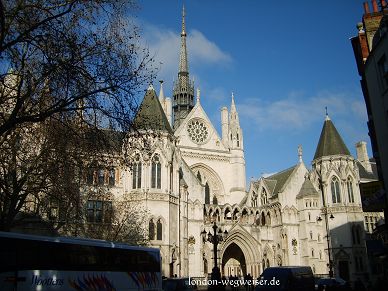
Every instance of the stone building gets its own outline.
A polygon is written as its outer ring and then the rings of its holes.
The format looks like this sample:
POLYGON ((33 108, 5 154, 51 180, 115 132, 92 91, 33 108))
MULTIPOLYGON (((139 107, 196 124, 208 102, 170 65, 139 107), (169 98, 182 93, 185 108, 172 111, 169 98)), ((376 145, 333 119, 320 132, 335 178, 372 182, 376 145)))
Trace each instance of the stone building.
POLYGON ((215 222, 219 229, 228 233, 219 245, 217 263, 224 275, 244 275, 249 273, 256 278, 267 266, 296 265, 310 265, 316 274, 327 274, 332 270, 334 274, 348 280, 354 280, 358 277, 366 278, 368 269, 364 235, 364 215, 362 210, 359 186, 360 180, 360 168, 367 167, 352 156, 330 118, 326 116, 311 169, 303 162, 301 146, 298 150, 299 161, 295 165, 268 177, 262 177, 246 186, 243 130, 240 126, 235 97, 232 93, 230 107, 221 108, 221 136, 216 130, 201 104, 200 90, 194 95, 194 82, 189 79, 188 54, 186 43, 185 16, 183 12, 182 23, 180 63, 172 99, 165 96, 162 83, 158 97, 153 86, 149 87, 135 119, 136 132, 158 133, 152 137, 146 137, 148 146, 144 146, 144 136, 130 133, 129 137, 133 146, 129 151, 133 162, 131 171, 123 168, 120 187, 127 198, 142 203, 150 212, 148 229, 151 245, 161 248, 163 275, 168 276, 175 274, 179 276, 206 277, 211 271, 213 264, 213 246, 200 234, 204 231, 211 232, 215 222))

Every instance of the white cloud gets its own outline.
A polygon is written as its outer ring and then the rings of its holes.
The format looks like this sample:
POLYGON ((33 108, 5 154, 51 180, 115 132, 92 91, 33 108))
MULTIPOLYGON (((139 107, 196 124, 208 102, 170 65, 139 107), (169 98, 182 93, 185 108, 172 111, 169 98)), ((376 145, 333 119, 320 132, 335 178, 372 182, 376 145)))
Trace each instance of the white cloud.
POLYGON ((191 56, 194 62, 200 61, 200 62, 217 64, 222 65, 226 64, 231 62, 232 60, 231 56, 227 53, 222 51, 215 43, 207 39, 200 31, 196 30, 192 30, 188 35, 188 44, 189 55, 191 51, 191 56))
POLYGON ((316 122, 321 122, 325 113, 325 107, 328 107, 329 116, 334 116, 335 121, 341 118, 355 118, 359 120, 366 120, 365 105, 359 100, 355 99, 353 94, 333 92, 322 92, 314 96, 304 96, 303 93, 291 92, 288 97, 274 101, 270 103, 258 98, 254 99, 252 98, 238 105, 240 117, 253 122, 258 129, 301 130, 316 122))
MULTIPOLYGON (((151 54, 155 57, 155 60, 161 64, 161 70, 159 76, 169 82, 170 82, 172 77, 177 75, 179 62, 180 44, 181 40, 179 32, 168 29, 160 28, 150 24, 143 24, 143 36, 149 49, 151 54)), ((210 65, 224 66, 232 62, 232 58, 228 53, 223 51, 215 43, 208 39, 199 31, 194 29, 188 32, 187 43, 189 65, 189 69, 195 65, 200 64, 201 66, 210 65)))
POLYGON ((214 103, 214 100, 219 101, 225 101, 225 102, 230 99, 231 99, 231 93, 227 93, 225 89, 221 87, 217 87, 210 89, 210 90, 207 95, 206 98, 213 101, 214 103))

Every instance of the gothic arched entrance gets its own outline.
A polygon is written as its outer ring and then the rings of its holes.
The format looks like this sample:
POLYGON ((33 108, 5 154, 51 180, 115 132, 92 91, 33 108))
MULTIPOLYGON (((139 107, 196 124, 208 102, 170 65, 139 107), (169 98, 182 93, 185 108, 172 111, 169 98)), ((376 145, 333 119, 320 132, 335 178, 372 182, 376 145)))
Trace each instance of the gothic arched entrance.
POLYGON ((235 276, 240 276, 238 277, 244 276, 247 274, 245 257, 241 249, 237 244, 233 243, 231 243, 225 250, 222 259, 222 266, 223 274, 228 277, 232 275, 235 276))
POLYGON ((260 275, 261 265, 261 243, 257 240, 243 228, 239 224, 235 224, 229 231, 229 233, 221 248, 220 256, 221 260, 221 271, 224 276, 233 275, 239 275, 244 276, 249 274, 255 278, 260 275))

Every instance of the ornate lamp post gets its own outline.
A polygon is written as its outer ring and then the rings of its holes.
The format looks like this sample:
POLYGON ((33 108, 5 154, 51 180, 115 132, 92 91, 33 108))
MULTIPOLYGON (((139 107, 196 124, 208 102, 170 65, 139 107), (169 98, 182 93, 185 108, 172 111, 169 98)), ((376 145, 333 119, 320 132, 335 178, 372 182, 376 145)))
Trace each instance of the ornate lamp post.
MULTIPOLYGON (((328 224, 328 217, 327 208, 325 207, 322 214, 325 216, 326 231, 327 235, 326 234, 328 252, 329 264, 328 262, 329 272, 329 276, 331 279, 334 275, 333 268, 333 262, 331 258, 330 243, 330 236, 329 234, 330 232, 328 224)), ((331 212, 329 218, 332 219, 334 219, 334 217, 332 213, 331 212)), ((317 221, 322 221, 322 218, 318 216, 317 221)))
MULTIPOLYGON (((331 279, 334 275, 333 266, 333 262, 331 257, 330 238, 330 232, 328 220, 328 209, 325 200, 324 189, 322 180, 319 177, 319 182, 322 193, 322 197, 323 205, 322 214, 323 214, 325 218, 326 236, 328 253, 329 263, 328 262, 329 272, 329 276, 331 279)), ((330 219, 334 219, 334 217, 332 213, 331 212, 329 217, 330 219)), ((322 218, 319 216, 316 221, 322 221, 322 218)))
POLYGON ((220 270, 217 265, 217 248, 219 243, 225 240, 228 233, 226 230, 222 232, 221 228, 216 225, 215 221, 212 227, 213 231, 213 235, 209 230, 208 234, 204 229, 201 233, 204 244, 207 241, 213 244, 214 264, 212 271, 211 279, 214 280, 221 280, 221 275, 220 270), (218 228, 218 233, 217 231, 218 228))

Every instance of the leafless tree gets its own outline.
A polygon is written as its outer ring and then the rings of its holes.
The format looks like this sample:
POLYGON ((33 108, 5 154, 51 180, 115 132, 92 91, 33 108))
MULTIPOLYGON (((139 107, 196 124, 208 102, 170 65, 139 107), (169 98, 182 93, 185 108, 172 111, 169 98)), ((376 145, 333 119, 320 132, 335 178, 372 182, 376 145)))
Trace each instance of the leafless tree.
POLYGON ((118 199, 113 202, 111 213, 104 217, 104 223, 97 223, 93 224, 91 223, 83 225, 82 234, 87 237, 127 243, 133 245, 146 245, 148 242, 147 226, 146 225, 148 214, 147 210, 143 208, 138 202, 128 201, 122 199, 118 199))
POLYGON ((85 173, 91 161, 117 156, 122 144, 118 147, 112 146, 112 137, 108 134, 121 135, 129 129, 138 105, 137 98, 155 75, 153 60, 146 49, 141 48, 139 30, 131 21, 130 12, 136 9, 136 2, 121 0, 96 0, 92 1, 74 0, 0 0, 0 230, 8 230, 12 228, 18 213, 32 206, 37 213, 50 213, 51 205, 58 203, 62 205, 64 220, 58 221, 53 226, 58 229, 69 227, 69 221, 78 221, 83 210, 80 197, 80 187, 84 181, 85 173))

